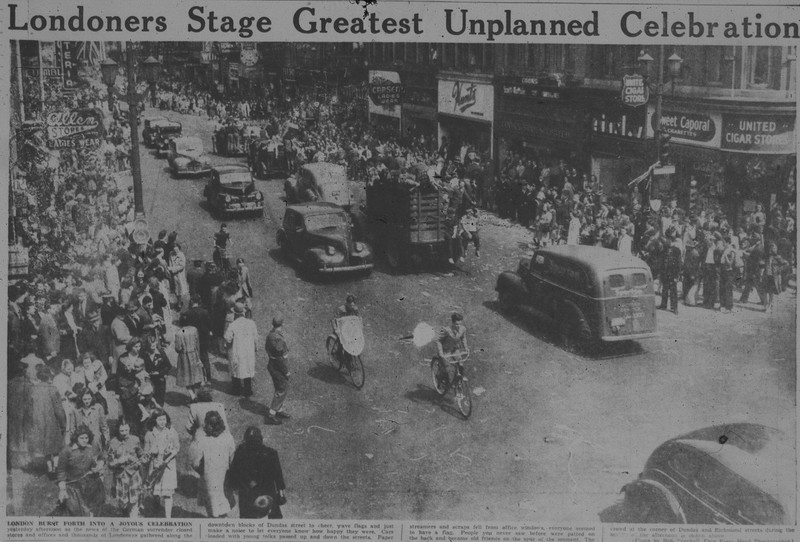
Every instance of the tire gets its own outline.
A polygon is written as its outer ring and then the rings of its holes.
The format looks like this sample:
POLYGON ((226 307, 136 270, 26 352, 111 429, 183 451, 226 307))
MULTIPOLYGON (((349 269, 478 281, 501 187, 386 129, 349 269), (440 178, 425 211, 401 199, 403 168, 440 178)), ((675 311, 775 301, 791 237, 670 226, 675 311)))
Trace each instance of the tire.
POLYGON ((431 375, 434 389, 439 396, 443 396, 446 394, 448 387, 448 383, 446 373, 446 369, 442 366, 443 362, 438 357, 434 357, 431 361, 430 365, 431 369, 431 375))
POLYGON ((502 311, 507 312, 513 309, 515 305, 514 301, 514 297, 509 290, 501 289, 498 292, 498 303, 502 311))
POLYGON ((335 369, 340 370, 343 363, 341 358, 337 354, 339 347, 338 340, 334 335, 329 335, 326 341, 326 351, 328 356, 328 360, 335 369))
POLYGON ((458 408, 464 419, 468 419, 472 412, 472 400, 471 389, 468 380, 465 378, 461 378, 456 384, 455 389, 456 397, 456 401, 458 408))
POLYGON ((361 389, 365 382, 365 375, 363 363, 360 354, 356 356, 351 356, 348 366, 348 372, 351 380, 356 389, 361 389))
POLYGON ((386 261, 390 268, 394 271, 399 271, 402 267, 403 260, 398 243, 394 240, 390 239, 387 242, 384 250, 386 261))
POLYGON ((559 337, 562 347, 567 351, 571 353, 583 353, 589 350, 592 343, 592 335, 588 325, 583 317, 582 319, 578 314, 573 312, 559 323, 559 337))

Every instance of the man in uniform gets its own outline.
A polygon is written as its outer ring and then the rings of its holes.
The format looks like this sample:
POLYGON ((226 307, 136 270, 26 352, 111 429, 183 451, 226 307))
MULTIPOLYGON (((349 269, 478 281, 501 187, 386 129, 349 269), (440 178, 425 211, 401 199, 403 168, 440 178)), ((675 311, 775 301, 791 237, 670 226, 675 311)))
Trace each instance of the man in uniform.
POLYGON ((288 387, 288 380, 290 375, 287 356, 289 350, 283 334, 283 317, 278 315, 273 318, 272 325, 273 327, 266 339, 265 348, 269 359, 267 367, 273 382, 274 394, 268 413, 265 417, 265 423, 271 425, 282 425, 282 419, 288 419, 289 415, 282 410, 288 387))

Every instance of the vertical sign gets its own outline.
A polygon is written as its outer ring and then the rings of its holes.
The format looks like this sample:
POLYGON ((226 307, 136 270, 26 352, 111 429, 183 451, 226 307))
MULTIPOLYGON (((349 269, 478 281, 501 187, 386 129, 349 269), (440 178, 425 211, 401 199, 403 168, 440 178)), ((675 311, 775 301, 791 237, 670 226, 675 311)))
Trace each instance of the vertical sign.
POLYGON ((60 42, 61 58, 61 64, 63 75, 63 83, 65 91, 73 91, 77 89, 79 81, 78 73, 77 42, 70 42, 65 41, 60 42))

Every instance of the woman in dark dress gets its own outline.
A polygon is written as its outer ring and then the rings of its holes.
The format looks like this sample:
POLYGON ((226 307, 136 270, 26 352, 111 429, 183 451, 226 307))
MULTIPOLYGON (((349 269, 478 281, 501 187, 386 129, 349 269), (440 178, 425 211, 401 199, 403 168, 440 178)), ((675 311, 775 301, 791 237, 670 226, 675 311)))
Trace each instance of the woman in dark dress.
POLYGON ((59 456, 57 475, 59 491, 58 498, 59 502, 63 503, 69 515, 82 517, 93 516, 97 513, 105 502, 105 488, 100 474, 104 468, 102 451, 95 441, 92 431, 87 426, 80 426, 72 436, 71 444, 65 447, 59 456))
POLYGON ((284 479, 277 451, 264 445, 261 431, 253 425, 246 429, 243 442, 236 450, 228 472, 233 488, 239 491, 240 518, 262 518, 266 516, 271 519, 283 518, 280 506, 286 503, 284 479))
POLYGON ((153 388, 153 397, 159 406, 163 408, 166 394, 166 378, 172 368, 169 360, 164 350, 161 346, 161 342, 155 328, 146 331, 147 335, 142 352, 146 370, 149 375, 153 388))
POLYGON ((127 345, 125 354, 121 356, 117 371, 117 380, 121 406, 125 420, 131 424, 131 430, 133 434, 139 436, 143 436, 142 418, 138 400, 139 388, 136 376, 139 364, 144 362, 140 359, 141 339, 133 338, 127 345))

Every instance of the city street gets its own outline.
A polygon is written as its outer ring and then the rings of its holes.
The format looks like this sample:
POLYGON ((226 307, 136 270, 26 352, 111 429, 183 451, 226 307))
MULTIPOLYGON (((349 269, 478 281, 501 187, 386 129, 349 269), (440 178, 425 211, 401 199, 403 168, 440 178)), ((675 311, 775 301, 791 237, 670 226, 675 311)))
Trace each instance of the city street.
MULTIPOLYGON (((680 315, 658 311, 659 337, 589 358, 568 353, 555 344, 551 332, 526 315, 500 312, 493 287, 499 271, 515 269, 520 258, 530 256, 530 232, 488 213, 482 214, 482 255, 477 259, 471 252, 455 270, 431 270, 416 274, 391 274, 378 264, 370 278, 310 282, 280 256, 274 236, 283 216, 283 179, 256 182, 268 203, 263 218, 227 220, 233 243, 230 256, 245 258, 253 279, 254 311, 262 348, 273 314, 283 313, 290 350, 291 379, 286 408, 292 418, 280 426, 263 426, 263 417, 273 393, 263 348, 259 353, 254 397, 249 400, 228 396, 229 374, 225 358, 213 358, 215 399, 224 402, 237 444, 249 424, 262 427, 268 444, 279 451, 286 479, 288 504, 282 509, 286 518, 365 518, 575 522, 596 522, 598 513, 616 500, 622 486, 636 477, 652 449, 669 438, 700 427, 743 420, 781 428, 793 438, 795 430, 795 289, 789 289, 777 298, 775 313, 766 315, 757 304, 739 305, 732 315, 682 305, 680 315), (428 362, 433 346, 420 349, 399 340, 421 322, 444 327, 455 309, 464 314, 472 355, 467 368, 475 396, 473 416, 465 422, 455 409, 452 393, 440 399, 432 388, 428 362), (325 345, 332 316, 349 292, 355 295, 365 324, 365 386, 359 391, 326 360, 325 345)), ((142 149, 145 209, 152 236, 162 229, 177 231, 188 260, 211 258, 213 234, 222 222, 210 215, 202 196, 205 179, 172 179, 165 161, 142 149)), ((15 515, 34 515, 58 488, 44 477, 13 471, 15 515)), ((205 515, 196 500, 198 478, 181 452, 174 515, 205 515)), ((211 153, 211 128, 206 118, 147 110, 144 115, 161 114, 183 123, 183 135, 201 136, 212 164, 243 163, 245 158, 223 158, 211 153)), ((170 377, 166 403, 185 449, 190 441, 185 430, 188 396, 170 377)))

